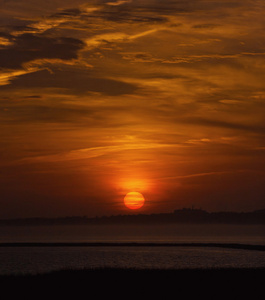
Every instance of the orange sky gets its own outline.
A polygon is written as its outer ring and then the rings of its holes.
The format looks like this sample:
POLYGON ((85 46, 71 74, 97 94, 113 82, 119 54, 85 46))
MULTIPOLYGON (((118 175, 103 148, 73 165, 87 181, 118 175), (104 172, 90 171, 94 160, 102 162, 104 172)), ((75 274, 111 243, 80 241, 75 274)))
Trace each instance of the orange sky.
POLYGON ((142 192, 145 197, 145 205, 135 213, 170 212, 178 208, 196 206, 210 211, 223 210, 245 211, 264 208, 265 184, 265 52, 265 3, 261 0, 218 0, 214 1, 196 0, 185 1, 157 0, 100 1, 66 0, 0 0, 1 10, 0 27, 0 141, 1 145, 0 168, 0 218, 48 216, 83 215, 89 216, 133 213, 123 204, 123 197, 130 191, 142 192))

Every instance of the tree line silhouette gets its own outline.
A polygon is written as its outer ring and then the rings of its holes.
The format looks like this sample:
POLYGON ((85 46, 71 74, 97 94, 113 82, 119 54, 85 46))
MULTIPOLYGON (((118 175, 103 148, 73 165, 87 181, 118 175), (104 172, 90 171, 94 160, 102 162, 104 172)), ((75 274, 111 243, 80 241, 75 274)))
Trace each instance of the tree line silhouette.
POLYGON ((4 219, 0 220, 0 226, 3 225, 86 225, 109 224, 175 224, 173 223, 180 224, 215 224, 213 223, 222 224, 265 224, 265 209, 248 212, 208 212, 202 209, 186 208, 174 210, 172 213, 141 214, 114 215, 97 217, 77 216, 70 216, 55 218, 31 218, 9 219, 4 219))

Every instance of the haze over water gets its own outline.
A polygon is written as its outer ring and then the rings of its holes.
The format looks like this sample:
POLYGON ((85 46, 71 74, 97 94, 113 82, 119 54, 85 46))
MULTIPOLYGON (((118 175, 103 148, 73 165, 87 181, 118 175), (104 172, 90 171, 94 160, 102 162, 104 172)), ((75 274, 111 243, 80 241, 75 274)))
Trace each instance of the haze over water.
POLYGON ((236 225, 212 224, 208 225, 202 224, 195 224, 191 225, 183 224, 161 225, 130 225, 85 225, 29 226, 6 226, 1 228, 0 237, 0 242, 175 242, 179 243, 184 242, 199 242, 203 243, 214 242, 256 244, 265 244, 265 225, 236 225))

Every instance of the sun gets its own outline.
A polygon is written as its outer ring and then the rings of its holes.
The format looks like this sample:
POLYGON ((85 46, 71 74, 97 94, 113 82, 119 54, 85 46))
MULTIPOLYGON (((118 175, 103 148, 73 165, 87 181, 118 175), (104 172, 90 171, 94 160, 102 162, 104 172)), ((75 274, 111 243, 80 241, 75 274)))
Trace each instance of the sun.
POLYGON ((137 192, 128 192, 124 198, 124 202, 125 206, 126 206, 130 209, 137 209, 141 208, 144 204, 145 200, 144 196, 141 193, 137 192))

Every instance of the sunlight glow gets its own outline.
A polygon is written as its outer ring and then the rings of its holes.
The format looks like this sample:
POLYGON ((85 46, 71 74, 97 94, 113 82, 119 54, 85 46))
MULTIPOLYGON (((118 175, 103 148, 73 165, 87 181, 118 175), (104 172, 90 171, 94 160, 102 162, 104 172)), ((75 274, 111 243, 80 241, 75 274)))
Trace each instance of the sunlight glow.
POLYGON ((123 179, 125 180, 121 180, 120 185, 125 191, 143 191, 147 189, 148 188, 148 184, 145 180, 137 179, 123 179))
POLYGON ((128 208, 133 209, 137 209, 141 208, 144 204, 145 199, 144 198, 142 194, 138 192, 128 192, 124 198, 124 203, 128 208))

